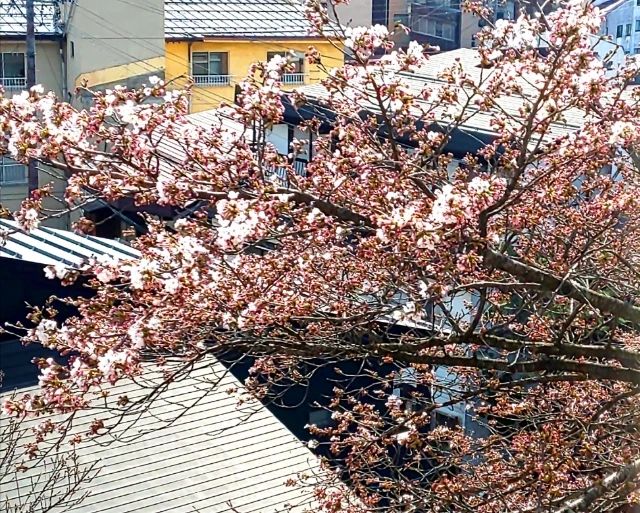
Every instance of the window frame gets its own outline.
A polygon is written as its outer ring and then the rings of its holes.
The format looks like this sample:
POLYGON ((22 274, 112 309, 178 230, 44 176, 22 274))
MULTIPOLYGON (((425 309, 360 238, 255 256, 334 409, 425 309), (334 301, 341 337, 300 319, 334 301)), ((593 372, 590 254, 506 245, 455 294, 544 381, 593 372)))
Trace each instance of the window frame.
POLYGON ((25 165, 21 164, 13 159, 9 157, 4 156, 0 156, 0 185, 6 186, 11 185, 24 185, 28 183, 27 170, 25 165), (22 176, 20 180, 11 180, 9 181, 5 180, 5 168, 9 167, 21 167, 23 171, 22 176))
POLYGON ((616 30, 616 38, 620 38, 623 37, 624 25, 620 24, 621 25, 617 25, 616 30))
POLYGON ((26 79, 26 54, 23 52, 0 52, 0 79, 11 78, 16 79, 14 78, 19 78, 26 79), (5 73, 5 55, 22 55, 22 75, 7 76, 5 73))
POLYGON ((229 52, 217 51, 193 51, 191 54, 191 73, 197 85, 216 85, 223 86, 230 85, 229 62, 229 52), (220 70, 214 73, 212 63, 214 63, 214 56, 218 57, 217 63, 219 64, 220 70), (203 74, 201 71, 207 71, 203 74))
POLYGON ((636 32, 640 32, 640 19, 636 19, 635 22, 635 30, 636 32))
POLYGON ((282 78, 283 85, 298 85, 304 83, 306 74, 305 67, 305 57, 294 51, 295 59, 292 57, 291 52, 283 51, 267 51, 266 56, 267 62, 277 55, 284 57, 291 60, 295 67, 294 71, 285 72, 282 78))
POLYGON ((632 31, 632 25, 633 24, 629 23, 625 25, 625 37, 627 37, 631 35, 632 31))

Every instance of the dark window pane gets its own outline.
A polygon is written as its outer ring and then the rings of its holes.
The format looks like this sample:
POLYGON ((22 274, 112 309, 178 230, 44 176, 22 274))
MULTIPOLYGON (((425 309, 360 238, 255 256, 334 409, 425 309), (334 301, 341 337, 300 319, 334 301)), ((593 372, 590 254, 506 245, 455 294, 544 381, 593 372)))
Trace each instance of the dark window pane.
POLYGON ((219 52, 210 52, 209 55, 209 75, 228 75, 227 64, 227 53, 219 52))
POLYGON ((25 71, 25 57, 23 53, 4 53, 3 55, 2 76, 9 78, 22 78, 26 76, 25 71))
POLYGON ((277 55, 284 57, 286 56, 286 53, 284 52, 267 52, 267 61, 271 61, 270 60, 277 55))
POLYGON ((192 54, 193 71, 193 75, 209 75, 209 58, 208 53, 204 52, 198 52, 192 54))
POLYGON ((388 24, 389 0, 373 0, 372 5, 372 24, 378 24, 386 26, 388 24))

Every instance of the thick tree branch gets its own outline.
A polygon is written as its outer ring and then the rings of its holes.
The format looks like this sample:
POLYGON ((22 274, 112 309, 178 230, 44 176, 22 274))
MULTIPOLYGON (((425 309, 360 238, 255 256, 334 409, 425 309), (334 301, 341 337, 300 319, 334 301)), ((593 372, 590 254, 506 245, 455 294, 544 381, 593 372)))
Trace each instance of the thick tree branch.
POLYGON ((582 511, 586 511, 595 501, 603 496, 617 487, 638 477, 640 473, 640 458, 622 467, 617 471, 610 474, 593 486, 588 489, 579 497, 566 502, 563 506, 553 511, 553 513, 576 513, 582 511))
POLYGON ((484 261, 487 266, 501 270, 513 276, 529 282, 536 282, 543 290, 554 291, 562 295, 576 300, 583 303, 587 303, 604 313, 609 313, 636 324, 640 324, 640 309, 627 302, 596 292, 575 283, 570 280, 562 280, 547 272, 515 260, 503 254, 487 249, 484 253, 484 261))
POLYGON ((498 359, 444 355, 425 355, 403 352, 393 352, 388 353, 398 362, 406 363, 463 367, 484 370, 494 370, 513 373, 560 372, 583 374, 591 378, 625 382, 640 385, 640 370, 596 363, 562 359, 549 357, 544 359, 511 363, 506 360, 498 359))

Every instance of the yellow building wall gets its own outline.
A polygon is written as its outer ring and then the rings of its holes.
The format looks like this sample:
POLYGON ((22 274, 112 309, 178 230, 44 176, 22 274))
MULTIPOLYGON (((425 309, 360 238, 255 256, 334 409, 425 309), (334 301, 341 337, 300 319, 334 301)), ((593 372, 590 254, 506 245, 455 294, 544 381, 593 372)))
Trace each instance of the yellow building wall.
MULTIPOLYGON (((345 57, 339 44, 338 48, 328 41, 291 40, 259 41, 212 40, 203 42, 167 42, 165 59, 166 71, 165 78, 176 90, 186 86, 190 72, 190 55, 194 52, 228 52, 228 72, 231 77, 231 84, 227 86, 211 86, 193 85, 191 101, 191 112, 199 112, 217 107, 222 102, 232 103, 234 99, 235 85, 245 77, 252 63, 267 60, 267 52, 285 52, 290 50, 304 54, 311 44, 319 51, 322 57, 321 66, 305 62, 304 67, 305 78, 304 84, 314 83, 326 77, 324 70, 342 66, 345 57)), ((291 88, 300 87, 301 83, 287 87, 291 88)))

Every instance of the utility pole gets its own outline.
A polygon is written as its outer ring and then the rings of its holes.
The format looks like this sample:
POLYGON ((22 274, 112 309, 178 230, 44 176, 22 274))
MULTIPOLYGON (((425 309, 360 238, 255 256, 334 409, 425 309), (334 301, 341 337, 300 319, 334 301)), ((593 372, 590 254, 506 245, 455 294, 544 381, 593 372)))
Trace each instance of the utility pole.
MULTIPOLYGON (((30 91, 32 87, 36 85, 36 62, 35 23, 34 0, 26 0, 26 19, 27 23, 26 38, 26 88, 30 91)), ((39 187, 38 167, 35 159, 30 159, 28 163, 28 187, 29 195, 39 187)))

